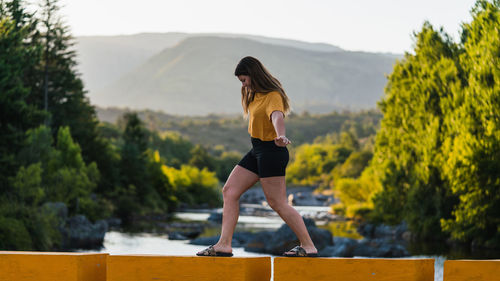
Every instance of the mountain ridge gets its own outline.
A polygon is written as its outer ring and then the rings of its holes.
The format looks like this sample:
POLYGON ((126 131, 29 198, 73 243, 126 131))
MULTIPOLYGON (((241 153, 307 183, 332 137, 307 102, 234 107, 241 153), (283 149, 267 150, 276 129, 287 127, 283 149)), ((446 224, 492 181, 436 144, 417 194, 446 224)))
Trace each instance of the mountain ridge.
MULTIPOLYGON (((382 95, 386 81, 385 74, 392 72, 392 66, 398 56, 390 54, 378 54, 356 51, 345 51, 331 45, 331 52, 320 52, 313 49, 291 47, 283 44, 272 44, 226 34, 222 36, 184 36, 187 34, 178 33, 169 38, 154 37, 158 40, 155 46, 142 46, 138 42, 126 46, 140 53, 142 49, 154 54, 148 57, 143 53, 139 54, 143 59, 129 59, 124 52, 118 51, 118 57, 126 63, 135 63, 137 65, 120 68, 121 73, 113 78, 114 82, 95 90, 90 89, 89 94, 92 103, 101 106, 117 106, 141 109, 161 110, 174 114, 197 115, 215 113, 225 113, 229 114, 241 112, 239 81, 233 77, 234 67, 243 56, 252 55, 260 59, 266 66, 283 84, 292 102, 292 108, 301 111, 305 110, 315 113, 322 113, 345 109, 351 110, 373 108, 382 95), (170 46, 158 51, 161 44, 170 46)), ((105 68, 110 66, 103 61, 99 65, 105 68)), ((111 39, 103 36, 102 41, 111 39)))

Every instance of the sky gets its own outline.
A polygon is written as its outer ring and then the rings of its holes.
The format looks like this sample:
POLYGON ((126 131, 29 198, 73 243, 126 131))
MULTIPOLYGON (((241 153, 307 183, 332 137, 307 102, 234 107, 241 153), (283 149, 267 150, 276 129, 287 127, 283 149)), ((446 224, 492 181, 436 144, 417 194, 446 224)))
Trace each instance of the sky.
POLYGON ((63 20, 69 25, 74 36, 101 35, 120 35, 150 32, 223 33, 239 33, 298 40, 302 41, 327 43, 352 51, 385 52, 402 54, 406 51, 411 52, 413 44, 412 33, 419 30, 426 19, 436 28, 443 27, 446 32, 457 40, 463 22, 471 22, 470 11, 476 0, 253 0, 249 1, 229 0, 61 0, 63 20))

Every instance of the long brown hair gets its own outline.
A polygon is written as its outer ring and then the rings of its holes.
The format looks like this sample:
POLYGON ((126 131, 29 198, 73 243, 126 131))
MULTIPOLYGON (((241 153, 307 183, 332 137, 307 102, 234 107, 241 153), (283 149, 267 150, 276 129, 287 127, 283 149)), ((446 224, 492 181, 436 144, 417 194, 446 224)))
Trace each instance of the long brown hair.
POLYGON ((241 100, 245 118, 247 117, 249 104, 253 101, 256 93, 268 93, 274 91, 280 92, 283 102, 285 111, 284 114, 290 113, 289 99, 282 87, 281 83, 274 77, 273 77, 260 61, 253 57, 247 56, 240 60, 235 70, 235 76, 246 75, 250 76, 251 84, 250 90, 246 87, 242 87, 241 90, 242 95, 241 100))

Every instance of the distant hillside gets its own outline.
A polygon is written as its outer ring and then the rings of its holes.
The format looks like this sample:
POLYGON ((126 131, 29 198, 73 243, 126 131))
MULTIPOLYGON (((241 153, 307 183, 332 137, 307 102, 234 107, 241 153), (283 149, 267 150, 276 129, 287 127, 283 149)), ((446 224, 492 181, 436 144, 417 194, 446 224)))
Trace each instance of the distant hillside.
POLYGON ((146 62, 120 78, 110 85, 90 96, 92 102, 101 106, 118 106, 138 109, 145 108, 163 111, 174 114, 200 115, 212 113, 241 113, 240 96, 240 83, 233 74, 236 63, 245 55, 257 56, 282 83, 292 102, 292 108, 298 111, 307 110, 311 112, 324 113, 345 108, 356 109, 373 108, 382 95, 386 80, 384 75, 391 72, 395 57, 390 55, 343 51, 333 52, 319 52, 278 45, 267 44, 240 38, 202 37, 189 37, 172 47, 164 50, 150 58, 146 62))
MULTIPOLYGON (((227 115, 216 114, 201 116, 184 116, 168 114, 149 110, 143 110, 137 112, 147 128, 162 133, 168 131, 175 131, 195 144, 200 144, 211 149, 222 145, 226 151, 237 151, 243 154, 251 148, 250 137, 247 131, 249 121, 242 118, 241 114, 227 115)), ((352 113, 346 112, 334 112, 327 114, 291 114, 286 120, 287 135, 294 143, 288 147, 292 155, 295 148, 304 143, 311 143, 318 137, 344 130, 354 131, 361 141, 366 141, 368 137, 373 136, 378 128, 382 114, 377 110, 371 110, 352 113)), ((103 108, 97 107, 98 118, 102 121, 117 124, 120 117, 131 110, 115 108, 103 108)))
POLYGON ((76 38, 76 49, 78 56, 78 68, 81 73, 86 89, 89 89, 91 100, 95 92, 112 83, 122 75, 142 64, 150 57, 164 49, 172 46, 187 37, 187 34, 179 33, 158 34, 150 33, 143 33, 134 35, 100 36, 85 36, 76 38))
POLYGON ((314 51, 327 52, 342 51, 342 49, 328 44, 318 43, 310 43, 294 40, 280 39, 254 35, 217 33, 197 34, 179 33, 171 32, 169 33, 144 33, 129 35, 103 36, 84 36, 76 38, 76 50, 78 54, 79 70, 82 73, 86 88, 90 91, 90 96, 93 97, 93 93, 112 83, 122 75, 132 70, 163 49, 171 47, 188 37, 192 37, 212 35, 221 37, 236 38, 246 38, 265 43, 285 46, 314 51))

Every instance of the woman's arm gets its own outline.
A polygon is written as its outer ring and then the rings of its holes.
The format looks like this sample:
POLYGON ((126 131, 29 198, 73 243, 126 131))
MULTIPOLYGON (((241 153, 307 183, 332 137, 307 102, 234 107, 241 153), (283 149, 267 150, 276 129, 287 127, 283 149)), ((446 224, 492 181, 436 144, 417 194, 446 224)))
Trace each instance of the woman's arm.
POLYGON ((271 115, 271 120, 275 129, 277 136, 274 140, 277 146, 285 146, 290 143, 292 142, 286 138, 285 133, 286 133, 283 113, 280 111, 273 111, 271 115))

